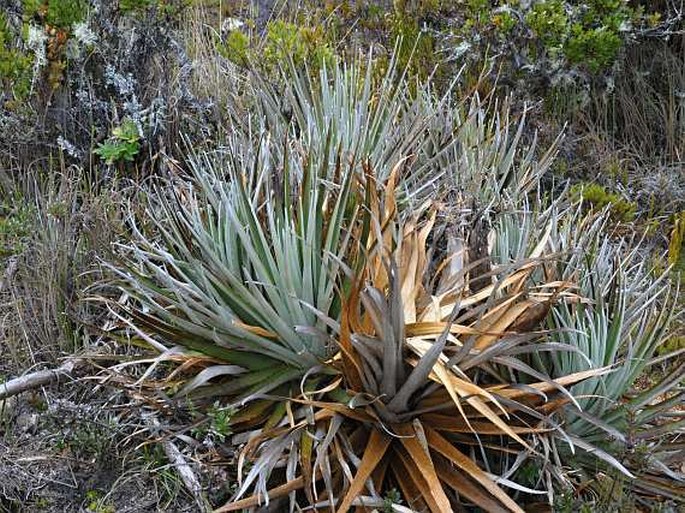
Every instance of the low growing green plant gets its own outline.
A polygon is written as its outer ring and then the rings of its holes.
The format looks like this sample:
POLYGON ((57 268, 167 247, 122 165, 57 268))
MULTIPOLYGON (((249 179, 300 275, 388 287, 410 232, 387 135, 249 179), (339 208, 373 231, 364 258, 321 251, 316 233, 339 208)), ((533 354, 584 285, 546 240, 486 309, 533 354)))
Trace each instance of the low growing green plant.
POLYGON ((565 54, 571 64, 584 64, 592 73, 596 73, 610 66, 614 61, 623 42, 618 33, 605 26, 593 28, 586 28, 579 24, 575 24, 571 29, 571 35, 565 45, 565 54))
MULTIPOLYGON (((322 27, 312 27, 299 25, 281 20, 276 20, 268 23, 265 38, 259 50, 260 54, 259 58, 270 68, 287 65, 290 60, 298 66, 306 65, 315 70, 321 68, 324 64, 331 67, 334 53, 326 39, 322 27)), ((235 43, 242 44, 240 40, 235 43)))
POLYGON ((634 202, 626 200, 617 194, 608 191, 602 186, 598 184, 592 183, 590 184, 578 184, 572 187, 571 194, 576 199, 580 198, 594 209, 601 210, 608 206, 612 219, 618 222, 629 222, 635 219, 638 205, 634 202))
POLYGON ((668 255, 668 264, 674 267, 675 271, 681 271, 685 265, 684 259, 683 244, 685 241, 685 211, 682 211, 674 216, 673 225, 669 242, 668 255))
POLYGON ((104 502, 102 494, 99 490, 88 490, 85 495, 86 503, 86 511, 90 513, 116 513, 116 509, 114 505, 109 503, 104 502))
POLYGON ((34 220, 34 210, 23 201, 21 197, 15 196, 11 205, 7 203, 0 204, 0 256, 7 256, 20 253, 23 249, 27 238, 31 231, 34 220))
POLYGON ((685 350, 685 336, 679 335, 681 336, 675 335, 670 337, 660 345, 657 349, 658 355, 666 355, 680 351, 685 350))
POLYGON ((548 0, 534 3, 531 9, 526 16, 525 20, 539 40, 548 48, 553 48, 561 46, 568 30, 568 18, 565 9, 564 3, 560 0, 548 0))
POLYGON ((247 63, 250 57, 250 40, 249 36, 240 30, 237 29, 232 31, 226 36, 225 40, 217 45, 217 49, 222 56, 238 64, 243 65, 247 63))
POLYGON ((40 0, 22 0, 25 18, 28 19, 32 17, 40 19, 52 27, 58 27, 62 29, 70 29, 73 24, 84 20, 88 12, 89 5, 87 0, 60 0, 56 1, 40 0))
POLYGON ((119 162, 133 162, 140 151, 142 138, 137 125, 132 119, 126 119, 121 125, 113 129, 111 137, 105 142, 100 144, 93 152, 98 155, 109 165, 119 162))
POLYGON ((194 436, 204 437, 209 436, 219 442, 224 442, 229 435, 232 434, 231 421, 236 412, 235 406, 222 406, 218 400, 206 410, 206 421, 193 431, 194 436))

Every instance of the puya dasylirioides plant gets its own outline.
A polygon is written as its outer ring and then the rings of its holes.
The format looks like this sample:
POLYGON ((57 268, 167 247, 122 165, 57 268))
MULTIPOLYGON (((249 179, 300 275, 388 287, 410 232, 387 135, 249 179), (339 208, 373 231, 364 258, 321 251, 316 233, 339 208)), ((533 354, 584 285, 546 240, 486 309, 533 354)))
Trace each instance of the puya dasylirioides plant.
MULTIPOLYGON (((560 263, 563 275, 577 274, 579 292, 587 301, 557 309, 548 320, 549 326, 559 331, 559 340, 579 348, 580 353, 543 355, 536 363, 537 367, 554 375, 607 365, 614 366, 611 373, 574 386, 571 390, 578 399, 583 411, 563 412, 568 435, 591 444, 620 463, 635 479, 626 479, 607 458, 602 458, 602 465, 614 479, 623 480, 627 489, 639 495, 685 502, 685 493, 682 486, 685 476, 673 462, 681 461, 685 453, 676 441, 685 423, 685 416, 674 406, 682 403, 685 392, 681 389, 685 366, 672 354, 657 353, 668 337, 677 308, 677 288, 666 271, 655 271, 644 257, 646 250, 642 241, 634 238, 614 238, 602 233, 612 215, 608 207, 599 215, 582 218, 577 211, 562 228, 560 241, 570 258, 560 263), (673 364, 668 372, 659 372, 657 363, 669 361, 673 364), (585 248, 583 255, 575 251, 575 246, 585 248), (638 380, 646 380, 649 384, 638 385, 638 380)), ((584 451, 571 455, 567 447, 559 445, 560 452, 567 455, 590 483, 598 462, 584 451)))
POLYGON ((340 372, 325 387, 301 388, 299 396, 291 399, 297 406, 294 424, 286 422, 260 431, 250 438, 242 455, 253 463, 236 497, 254 488, 255 496, 227 504, 221 512, 257 506, 266 495, 268 479, 277 476, 270 497, 277 500, 300 489, 308 501, 320 507, 334 504, 342 512, 354 505, 378 507, 387 491, 399 487, 401 498, 413 510, 449 511, 458 494, 464 504, 475 503, 489 511, 523 511, 497 484, 521 487, 491 475, 495 468, 505 474, 512 463, 506 455, 510 451, 522 458, 549 433, 561 428, 548 417, 559 407, 572 399, 564 386, 607 371, 600 368, 551 381, 514 356, 543 350, 573 350, 559 345, 545 346, 545 333, 535 329, 559 297, 575 300, 561 282, 533 283, 549 240, 541 239, 528 259, 491 270, 491 285, 473 292, 470 287, 475 266, 445 265, 464 255, 444 254, 442 280, 427 272, 433 265, 426 243, 435 224, 435 212, 418 210, 410 220, 398 224, 393 176, 380 197, 370 200, 374 228, 368 234, 366 263, 345 299, 338 338, 339 353, 329 364, 340 372), (520 390, 512 375, 528 375, 543 379, 526 391, 520 390), (471 447, 481 447, 485 461, 469 452, 471 447), (285 476, 277 469, 287 462, 285 476))
MULTIPOLYGON (((517 234, 514 219, 532 205, 525 191, 534 191, 538 174, 533 157, 523 166, 512 166, 521 156, 514 145, 488 150, 488 200, 490 215, 510 222, 488 225, 482 258, 469 251, 471 226, 459 217, 442 218, 443 202, 424 202, 430 195, 417 193, 425 179, 438 192, 455 190, 447 172, 434 179, 420 172, 458 152, 459 139, 436 144, 416 126, 429 126, 438 116, 404 124, 381 109, 369 111, 370 130, 360 121, 361 135, 351 131, 343 116, 359 120, 357 106, 344 97, 359 90, 324 81, 318 88, 301 81, 297 114, 285 116, 280 106, 256 94, 257 105, 271 112, 236 126, 223 151, 189 153, 190 177, 165 182, 151 192, 147 214, 130 218, 135 240, 120 247, 122 266, 113 266, 131 299, 119 312, 131 332, 163 353, 157 361, 185 359, 199 370, 168 384, 173 403, 215 406, 217 398, 238 410, 229 421, 234 434, 227 443, 239 450, 239 487, 233 501, 222 511, 253 508, 265 501, 289 501, 293 505, 378 505, 396 488, 406 503, 447 512, 452 500, 480 504, 490 511, 520 511, 520 505, 500 485, 529 494, 554 495, 553 482, 544 479, 533 490, 510 480, 525 461, 547 454, 555 438, 570 439, 557 419, 560 409, 580 406, 566 388, 609 371, 602 366, 552 376, 530 364, 539 352, 579 352, 572 344, 555 341, 544 321, 558 309, 584 301, 574 288, 576 277, 557 270, 559 224, 565 211, 556 204, 540 213, 517 234), (409 146, 418 150, 413 160, 404 157, 386 141, 402 141, 402 133, 411 134, 409 146), (320 108, 322 91, 336 92, 327 100, 341 115, 328 118, 320 108), (440 233, 454 233, 451 244, 440 244, 440 233), (526 181, 519 181, 518 170, 530 168, 526 181)), ((498 124, 483 124, 474 106, 476 130, 498 130, 498 124)), ((483 138, 482 144, 501 144, 510 138, 483 138)), ((581 449, 594 450, 590 443, 575 444, 581 449)), ((441 110, 454 105, 436 100, 441 110)), ((334 82, 346 77, 338 70, 334 82)))
MULTIPOLYGON (((518 393, 514 382, 484 371, 493 363, 511 367, 511 372, 529 369, 511 355, 532 350, 541 334, 530 329, 542 321, 536 310, 563 294, 565 285, 537 283, 527 294, 547 241, 541 240, 527 260, 491 270, 492 284, 475 292, 469 289, 471 267, 447 266, 442 280, 432 280, 426 243, 435 223, 435 211, 417 211, 411 220, 399 222, 395 189, 402 164, 397 165, 386 182, 377 180, 367 164, 362 176, 336 168, 323 188, 344 193, 326 206, 326 193, 303 189, 303 184, 318 181, 305 170, 299 181, 294 175, 247 175, 229 174, 229 182, 207 172, 208 160, 196 177, 204 202, 190 187, 169 200, 161 191, 154 202, 162 203, 163 221, 156 225, 164 244, 146 239, 140 231, 136 245, 123 248, 131 262, 128 291, 148 310, 127 309, 137 328, 161 335, 164 342, 184 346, 220 361, 179 391, 176 397, 195 401, 218 396, 242 408, 230 419, 238 440, 248 441, 240 459, 253 461, 229 510, 255 506, 263 500, 278 500, 283 491, 301 490, 304 498, 291 495, 291 501, 338 503, 342 511, 357 503, 372 470, 395 468, 366 493, 370 505, 380 500, 383 492, 397 484, 405 501, 414 501, 413 490, 428 490, 416 502, 446 512, 454 489, 469 501, 483 503, 490 511, 521 509, 468 454, 468 446, 489 437, 508 439, 507 450, 528 451, 534 442, 528 439, 558 428, 543 416, 514 413, 540 407, 538 394, 518 393), (418 439, 424 431, 434 454, 422 459, 418 439), (329 213, 341 223, 316 222, 317 212, 329 213), (338 217, 346 202, 353 217, 338 217), (357 467, 357 475, 351 480, 343 469, 357 467), (311 244, 325 240, 331 253, 311 244), (424 474, 426 482, 407 478, 424 474), (320 194, 323 201, 303 202, 320 194), (342 234, 339 245, 328 245, 342 234), (249 491, 257 495, 239 501, 249 491), (336 454, 344 446, 348 456, 336 454), (282 202, 272 195, 277 188, 282 202), (466 440, 453 440, 455 432, 466 440)), ((565 393, 563 386, 605 371, 600 369, 534 385, 552 396, 565 393)), ((460 255, 446 254, 446 262, 460 255)))
MULTIPOLYGON (((610 367, 612 371, 569 387, 580 408, 570 404, 559 410, 556 418, 564 427, 564 436, 548 445, 549 460, 526 478, 538 482, 553 478, 564 487, 583 487, 601 494, 602 480, 597 478, 598 469, 629 492, 640 496, 642 501, 658 495, 664 500, 683 501, 682 478, 673 462, 682 458, 682 450, 676 442, 684 419, 673 406, 682 401, 683 365, 676 360, 672 369, 663 374, 649 372, 659 363, 674 359, 678 354, 659 354, 659 348, 667 338, 674 316, 676 305, 668 271, 655 272, 644 257, 647 250, 641 240, 617 237, 609 230, 611 215, 609 206, 599 213, 587 214, 580 202, 565 206, 556 202, 548 208, 563 220, 552 228, 554 248, 560 256, 553 265, 559 276, 575 283, 580 301, 561 303, 551 311, 543 325, 552 332, 551 340, 575 350, 542 352, 526 357, 526 361, 537 370, 554 378, 591 369, 610 367), (653 381, 649 386, 637 385, 639 380, 653 381)), ((549 226, 547 214, 534 209, 506 213, 498 222, 492 255, 495 261, 508 262, 530 251, 527 234, 549 226)))
MULTIPOLYGON (((341 293, 349 284, 334 263, 339 261, 354 270, 363 260, 359 251, 348 254, 356 223, 369 224, 358 213, 365 209, 376 185, 385 183, 391 169, 399 169, 396 186, 403 210, 428 198, 431 189, 439 194, 467 184, 469 196, 477 194, 480 176, 475 170, 478 165, 468 153, 476 142, 489 149, 479 154, 495 177, 483 187, 491 192, 478 203, 499 204, 509 188, 518 202, 539 178, 539 171, 529 172, 534 163, 526 156, 516 168, 512 166, 522 126, 518 126, 515 138, 510 139, 508 118, 503 124, 486 121, 476 101, 465 114, 461 104, 452 104, 450 95, 436 100, 428 87, 416 100, 402 93, 402 79, 394 85, 395 71, 392 67, 381 84, 375 85, 369 72, 360 75, 361 66, 337 67, 332 72, 322 69, 318 84, 308 74, 289 68, 292 79, 284 97, 294 106, 290 114, 284 113, 266 82, 254 76, 255 123, 244 123, 234 111, 234 134, 228 142, 229 152, 189 155, 193 181, 182 185, 184 202, 171 191, 153 193, 149 213, 160 234, 153 237, 134 227, 140 242, 130 248, 140 280, 137 296, 149 292, 142 304, 155 304, 155 316, 175 321, 175 313, 183 310, 203 332, 204 340, 212 345, 217 339, 210 331, 220 326, 207 311, 201 318, 189 314, 207 300, 221 317, 222 303, 232 297, 260 292, 258 302, 240 301, 230 309, 243 314, 248 304, 256 310, 243 323, 265 322, 263 306, 282 296, 273 307, 284 308, 294 317, 284 325, 277 314, 268 326, 291 330, 286 337, 292 351, 309 351, 295 342, 304 336, 295 332, 313 326, 324 334, 326 320, 333 319, 332 327, 339 323, 341 293), (183 279, 167 283, 169 295, 182 294, 172 310, 154 299, 159 292, 153 284, 170 274, 183 279), (454 168, 449 156, 459 157, 459 148, 463 148, 464 162, 470 164, 468 178, 444 172, 431 176, 438 167, 454 168), (239 295, 221 289, 219 276, 229 272, 235 278, 224 286, 241 287, 239 295), (160 250, 158 244, 173 250, 161 260, 144 258, 160 250), (362 167, 375 170, 372 187, 362 167), (190 282, 177 291, 170 285, 190 282), (209 270, 202 263, 206 260, 214 265, 209 270), (214 299, 202 297, 208 292, 214 299), (171 274, 174 265, 181 267, 171 274)), ((270 357, 274 345, 267 340, 261 352, 270 357)), ((313 341, 314 357, 325 357, 313 341)), ((300 360, 290 355, 290 364, 300 360)))

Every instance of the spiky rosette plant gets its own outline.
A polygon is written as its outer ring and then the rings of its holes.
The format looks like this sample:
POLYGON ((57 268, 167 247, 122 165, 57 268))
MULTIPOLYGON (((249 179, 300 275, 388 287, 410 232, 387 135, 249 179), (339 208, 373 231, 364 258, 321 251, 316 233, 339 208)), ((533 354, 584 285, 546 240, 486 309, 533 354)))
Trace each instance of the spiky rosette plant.
POLYGON ((549 458, 529 479, 534 482, 553 477, 568 488, 574 486, 603 493, 602 488, 616 486, 644 496, 665 498, 680 502, 685 501, 682 484, 685 480, 676 463, 683 459, 683 450, 677 440, 685 422, 677 406, 683 402, 682 379, 684 369, 682 362, 666 374, 649 373, 656 364, 668 360, 672 355, 657 355, 655 351, 667 336, 675 306, 668 272, 655 273, 644 257, 646 250, 639 240, 619 238, 606 234, 607 211, 596 215, 584 215, 581 205, 564 206, 556 202, 546 211, 539 210, 511 212, 501 216, 497 223, 492 255, 497 262, 508 262, 521 257, 532 248, 530 235, 547 225, 551 212, 562 220, 552 231, 553 248, 561 255, 554 263, 555 273, 564 280, 573 280, 582 301, 560 303, 551 311, 543 325, 555 332, 554 340, 576 349, 572 351, 548 351, 524 357, 535 369, 555 377, 611 365, 611 371, 568 388, 580 406, 568 405, 557 412, 556 420, 564 426, 564 435, 551 440, 549 458), (647 378, 653 383, 647 387, 635 388, 638 380, 647 378))
MULTIPOLYGON (((605 371, 593 369, 553 381, 524 364, 515 355, 539 350, 545 335, 535 329, 557 299, 576 300, 565 281, 539 281, 549 243, 548 229, 525 259, 492 268, 486 276, 474 274, 479 264, 451 249, 429 256, 427 242, 436 227, 436 210, 419 209, 403 221, 397 206, 396 183, 403 169, 400 162, 386 181, 378 181, 368 164, 357 174, 352 160, 346 173, 340 158, 332 171, 308 167, 311 160, 294 158, 280 175, 258 173, 269 165, 256 159, 245 174, 243 164, 257 155, 234 155, 224 163, 228 180, 217 174, 208 160, 195 170, 195 182, 178 184, 173 191, 158 190, 150 206, 157 239, 137 230, 138 243, 121 248, 129 262, 129 273, 121 273, 135 301, 126 310, 140 334, 144 331, 213 359, 194 362, 208 366, 174 393, 175 401, 200 403, 205 397, 241 408, 231 421, 236 446, 245 443, 239 463, 251 462, 230 509, 255 506, 287 492, 291 504, 332 504, 343 510, 365 497, 374 504, 391 488, 398 488, 405 502, 444 512, 458 496, 494 511, 520 509, 500 487, 493 472, 506 473, 507 455, 533 453, 540 437, 560 428, 548 419, 555 409, 574 400, 563 387, 605 371), (372 489, 366 486, 368 468, 384 477, 372 489), (522 390, 516 376, 523 373, 539 379, 522 390), (423 435, 429 442, 427 458, 418 459, 423 435), (412 481, 406 477, 421 475, 431 481, 412 481)), ((526 489, 500 476, 499 481, 520 490, 526 489)))
POLYGON ((564 332, 579 326, 549 321, 589 307, 586 274, 576 255, 593 246, 587 237, 570 249, 564 221, 570 214, 559 201, 544 209, 529 200, 554 151, 537 160, 532 149, 522 155, 517 148, 523 124, 511 135, 507 115, 492 123, 475 100, 469 110, 419 90, 417 103, 396 89, 375 95, 371 80, 350 69, 338 69, 330 76, 323 71, 319 85, 301 77, 286 88, 293 112, 286 116, 272 94, 255 91, 254 111, 237 120, 224 151, 189 154, 190 176, 162 182, 151 192, 146 214, 130 215, 134 241, 121 246, 122 265, 114 267, 129 298, 116 308, 131 333, 162 352, 153 362, 180 362, 164 383, 163 402, 198 409, 218 403, 236 410, 229 423, 233 436, 223 441, 227 454, 237 454, 238 490, 230 503, 220 510, 302 508, 344 511, 357 506, 423 510, 450 511, 458 505, 477 504, 489 511, 520 511, 523 504, 539 494, 551 503, 556 481, 568 482, 560 457, 581 450, 630 475, 621 462, 572 430, 588 417, 571 390, 612 371, 619 352, 585 366, 544 365, 572 354, 585 361, 584 348, 564 332), (523 484, 517 480, 526 462, 539 468, 541 478, 523 484))
POLYGON ((223 163, 226 176, 212 170, 221 169, 206 156, 195 158, 194 181, 165 184, 150 193, 149 207, 145 221, 153 225, 141 228, 133 215, 130 220, 136 244, 120 246, 127 271, 114 268, 132 299, 124 309, 133 330, 166 352, 173 353, 178 346, 210 356, 224 364, 211 370, 179 392, 183 396, 216 377, 229 375, 235 377, 222 388, 203 389, 201 396, 224 395, 237 404, 245 404, 259 395, 277 390, 283 392, 337 352, 330 335, 336 330, 341 308, 339 292, 346 287, 341 263, 354 258, 349 249, 359 221, 360 191, 352 160, 344 162, 341 155, 331 168, 314 168, 308 156, 289 154, 283 168, 274 170, 270 162, 269 141, 265 141, 253 154, 247 141, 234 142, 234 148, 244 148, 244 154, 233 153, 223 163), (163 340, 164 347, 145 335, 151 332, 163 340))
POLYGON ((614 459, 601 458, 600 466, 612 475, 611 479, 623 480, 632 491, 646 496, 668 498, 685 504, 685 477, 677 463, 685 458, 685 451, 677 439, 685 426, 685 414, 678 409, 685 397, 682 386, 685 364, 677 361, 671 370, 664 374, 652 371, 657 363, 668 359, 669 355, 658 355, 655 350, 666 340, 676 305, 668 272, 655 272, 645 260, 641 241, 613 238, 601 233, 608 217, 606 212, 598 216, 582 217, 579 212, 572 212, 562 226, 558 240, 567 257, 557 263, 562 276, 576 275, 580 294, 588 300, 581 304, 563 305, 548 318, 548 326, 559 331, 559 339, 581 351, 570 353, 549 353, 535 360, 535 367, 554 376, 612 364, 613 372, 576 385, 571 390, 583 409, 562 412, 569 437, 594 445, 597 450, 593 456, 582 450, 572 455, 563 445, 559 448, 564 459, 573 461, 577 471, 583 469, 583 477, 592 487, 596 485, 597 454, 611 455, 614 459), (652 384, 635 387, 638 380, 651 375, 652 384), (616 459, 627 472, 617 473, 616 459), (637 478, 625 480, 626 473, 637 478), (586 248, 582 253, 573 248, 586 248))
MULTIPOLYGON (((525 194, 541 173, 527 156, 519 167, 513 166, 521 124, 512 140, 507 123, 491 123, 480 113, 481 105, 476 102, 466 111, 448 97, 435 99, 429 86, 419 89, 415 99, 406 94, 392 62, 380 85, 375 83, 367 62, 367 73, 360 73, 361 65, 322 70, 317 84, 306 73, 291 76, 284 91, 292 112, 287 115, 266 83, 257 76, 247 88, 253 92, 252 110, 236 118, 224 151, 189 154, 190 179, 162 183, 149 193, 149 205, 144 215, 132 214, 129 220, 135 241, 121 245, 122 265, 112 266, 132 300, 125 310, 132 330, 166 355, 178 353, 179 347, 195 350, 227 364, 202 374, 181 392, 210 398, 212 394, 241 392, 240 402, 291 382, 336 351, 332 336, 339 327, 342 297, 351 279, 341 271, 341 262, 356 270, 363 264, 364 254, 349 251, 366 220, 358 214, 366 208, 367 195, 361 163, 368 162, 382 183, 399 164, 396 187, 405 209, 421 197, 413 187, 429 174, 444 178, 448 175, 436 171, 450 151, 472 152, 474 132, 488 166, 507 177, 507 181, 486 182, 493 195, 511 189, 517 198, 525 194), (220 376, 232 376, 231 385, 217 389, 220 376)), ((470 193, 478 180, 473 165, 468 178, 470 193)), ((424 195, 436 177, 419 186, 424 195)))
MULTIPOLYGON (((298 505, 347 512, 352 506, 377 507, 387 503, 389 490, 397 490, 397 497, 412 510, 451 511, 455 503, 474 503, 488 511, 523 511, 501 485, 531 493, 546 494, 548 490, 529 490, 505 478, 508 456, 536 453, 541 439, 561 427, 551 420, 553 412, 573 400, 564 387, 607 371, 595 369, 552 380, 528 367, 515 355, 546 350, 545 332, 535 330, 557 300, 577 301, 565 282, 538 283, 534 279, 549 241, 542 239, 526 260, 493 269, 487 286, 474 292, 470 286, 476 265, 448 266, 458 255, 449 253, 438 256, 444 275, 440 281, 426 272, 435 266, 427 252, 427 241, 435 225, 435 210, 417 211, 405 222, 398 221, 394 173, 382 188, 385 192, 378 197, 371 172, 367 169, 366 222, 359 241, 366 256, 363 267, 351 275, 352 285, 343 302, 337 342, 338 353, 324 365, 330 369, 331 379, 312 388, 305 379, 299 394, 282 398, 292 413, 277 424, 250 431, 240 461, 251 463, 232 502, 218 511, 236 511, 279 500, 290 501, 291 509, 298 505), (541 379, 524 387, 514 377, 522 373, 541 379), (251 490, 254 496, 239 499, 251 490)), ((251 424, 249 417, 237 416, 235 425, 251 424)))

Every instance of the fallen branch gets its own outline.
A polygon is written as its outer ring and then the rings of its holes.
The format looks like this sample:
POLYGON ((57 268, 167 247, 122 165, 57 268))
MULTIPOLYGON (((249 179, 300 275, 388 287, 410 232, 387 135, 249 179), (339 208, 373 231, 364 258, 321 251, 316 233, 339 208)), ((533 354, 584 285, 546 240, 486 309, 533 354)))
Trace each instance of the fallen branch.
POLYGON ((70 377, 75 370, 86 362, 80 359, 72 359, 55 369, 37 371, 8 381, 4 383, 0 384, 0 401, 23 392, 31 390, 56 382, 65 377, 70 377))
MULTIPOLYGON (((201 513, 209 513, 212 509, 208 502, 204 496, 200 482, 178 447, 169 438, 163 438, 160 442, 167 458, 177 472, 186 488, 193 497, 201 513)), ((159 429, 159 422, 155 419, 150 419, 148 423, 159 429)))

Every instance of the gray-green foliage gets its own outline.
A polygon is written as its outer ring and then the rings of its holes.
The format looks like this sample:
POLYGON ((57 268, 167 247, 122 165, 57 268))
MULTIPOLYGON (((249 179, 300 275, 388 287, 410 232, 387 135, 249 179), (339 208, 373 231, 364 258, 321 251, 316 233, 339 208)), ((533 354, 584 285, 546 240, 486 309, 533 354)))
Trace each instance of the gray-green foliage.
MULTIPOLYGON (((554 147, 538 157, 533 147, 522 148, 523 119, 513 122, 508 106, 493 105, 490 112, 476 99, 466 105, 451 96, 436 97, 428 85, 411 98, 392 69, 379 86, 360 65, 322 69, 318 81, 290 67, 279 94, 261 78, 252 76, 244 112, 234 107, 224 148, 187 153, 188 178, 165 180, 148 192, 146 214, 129 216, 134 239, 120 246, 121 263, 113 266, 131 300, 123 309, 131 329, 167 356, 183 347, 223 361, 202 371, 181 390, 178 397, 228 397, 232 405, 252 403, 267 394, 291 394, 328 383, 323 375, 336 371, 326 363, 339 353, 342 303, 365 256, 359 245, 371 231, 382 233, 378 218, 368 216, 378 198, 378 184, 397 179, 399 219, 407 219, 425 200, 442 201, 451 215, 439 220, 454 245, 469 246, 469 223, 483 222, 488 244, 486 255, 495 267, 486 279, 511 277, 512 263, 536 265, 534 283, 555 279, 564 283, 549 301, 549 343, 538 353, 525 332, 516 339, 504 337, 483 353, 468 345, 450 361, 467 372, 492 357, 492 372, 515 373, 515 382, 544 381, 610 365, 613 371, 572 387, 565 411, 552 435, 539 437, 548 459, 543 466, 546 492, 552 497, 551 477, 567 482, 559 455, 571 450, 594 457, 632 477, 616 446, 604 443, 606 433, 623 442, 629 425, 619 402, 646 367, 670 320, 669 289, 664 277, 652 282, 633 241, 617 242, 603 235, 604 217, 586 217, 564 195, 546 205, 539 194, 539 182, 554 154, 554 147), (450 235, 451 222, 461 229, 450 235)), ((262 446, 238 494, 267 490, 269 478, 295 442, 294 431, 262 446)), ((673 389, 677 376, 666 379, 652 393, 635 398, 631 405, 646 425, 654 420, 646 406, 658 393, 673 389)), ((530 455, 522 453, 513 461, 503 458, 487 462, 508 480, 530 455)), ((368 309, 385 301, 380 291, 359 294, 368 309)), ((496 287, 480 315, 501 300, 496 287)), ((398 306, 389 317, 397 318, 398 306)))
MULTIPOLYGON (((670 459, 681 450, 666 440, 657 443, 661 435, 676 432, 683 424, 682 419, 669 420, 663 415, 684 398, 681 386, 683 368, 682 364, 639 392, 634 389, 637 379, 650 372, 657 360, 657 347, 666 340, 674 311, 673 291, 667 271, 655 276, 644 257, 644 248, 635 239, 614 239, 602 233, 609 215, 606 210, 598 216, 583 217, 578 209, 570 213, 558 236, 559 250, 564 256, 560 263, 562 276, 577 283, 578 301, 560 304, 549 317, 550 327, 557 331, 552 337, 562 343, 578 348, 580 352, 552 352, 536 358, 536 365, 553 377, 592 368, 610 367, 611 373, 576 384, 571 390, 582 410, 568 408, 563 419, 566 433, 575 441, 580 440, 600 448, 605 454, 597 453, 607 463, 616 467, 608 456, 621 461, 633 475, 640 476, 631 486, 650 491, 658 490, 666 496, 677 497, 677 493, 662 487, 652 475, 664 472, 668 475, 674 475, 662 461, 664 456, 670 459), (641 459, 630 456, 635 446, 644 443, 656 444, 641 459)), ((574 457, 590 473, 597 461, 581 450, 574 457)), ((569 446, 560 441, 556 448, 567 454, 571 453, 569 446)))

